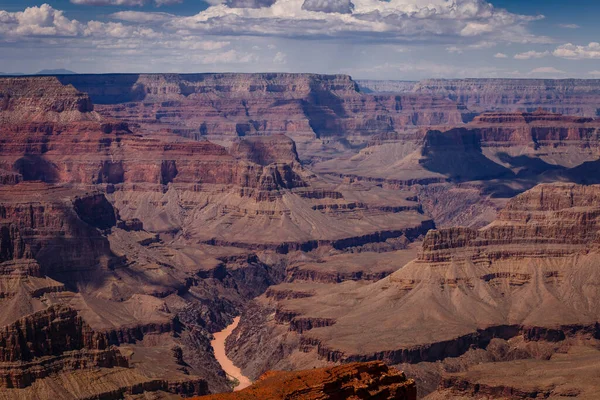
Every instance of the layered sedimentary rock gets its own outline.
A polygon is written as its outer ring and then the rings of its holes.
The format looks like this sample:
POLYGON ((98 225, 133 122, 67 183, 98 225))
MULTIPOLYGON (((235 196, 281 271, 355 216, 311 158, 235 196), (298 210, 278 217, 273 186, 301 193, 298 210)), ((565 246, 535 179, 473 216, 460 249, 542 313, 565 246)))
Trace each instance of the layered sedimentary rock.
POLYGON ((425 398, 429 400, 448 399, 480 399, 484 398, 505 399, 550 398, 597 398, 600 393, 600 383, 597 378, 598 366, 598 350, 591 346, 574 345, 566 351, 554 355, 549 359, 537 359, 488 363, 474 366, 463 372, 448 373, 443 379, 437 391, 425 398))
POLYGON ((364 136, 411 126, 462 123, 464 110, 451 101, 437 96, 408 94, 404 95, 367 95, 359 92, 357 84, 349 77, 340 75, 280 74, 163 74, 159 75, 105 75, 97 76, 83 75, 59 77, 63 83, 70 84, 89 94, 94 102, 103 105, 96 108, 104 115, 139 124, 149 131, 166 130, 185 137, 196 139, 207 138, 229 144, 232 138, 261 135, 286 134, 298 142, 302 159, 324 157, 329 152, 336 151, 365 142, 364 136))
POLYGON ((578 174, 568 170, 579 166, 594 165, 600 153, 599 143, 600 133, 598 121, 588 118, 561 115, 538 110, 532 113, 486 113, 476 117, 468 127, 480 137, 484 154, 497 163, 510 169, 521 178, 546 174, 546 179, 571 180, 581 183, 585 180, 590 183, 594 182, 593 174, 585 174, 583 170, 578 174), (557 179, 555 175, 564 176, 557 179))
POLYGON ((227 342, 228 355, 253 379, 268 369, 305 369, 375 359, 411 365, 442 360, 424 369, 439 379, 443 368, 452 369, 451 356, 460 366, 485 361, 537 354, 521 342, 597 337, 596 283, 598 188, 569 185, 542 186, 507 202, 509 198, 541 182, 597 180, 598 133, 595 119, 542 112, 492 112, 477 116, 444 93, 364 94, 350 77, 283 74, 163 74, 14 78, 0 81, 0 303, 6 311, 0 317, 5 342, 0 397, 60 398, 61 385, 66 398, 117 398, 150 391, 187 395, 229 390, 230 383, 213 356, 209 338, 245 310, 240 326, 227 342), (458 223, 471 228, 429 230, 458 223))
POLYGON ((211 395, 199 398, 209 400, 229 399, 268 400, 291 399, 297 400, 326 399, 385 399, 412 400, 416 399, 416 389, 414 381, 407 379, 404 374, 379 362, 361 364, 357 363, 336 367, 294 372, 279 372, 271 371, 266 373, 252 386, 234 394, 211 395))
POLYGON ((98 119, 99 115, 92 113, 93 105, 88 95, 77 90, 72 86, 66 86, 62 84, 55 77, 31 77, 29 78, 2 78, 0 88, 0 122, 4 125, 32 121, 49 123, 56 122, 67 122, 81 119, 84 114, 89 119, 98 119))
MULTIPOLYGON (((345 247, 398 237, 414 229, 417 237, 430 227, 416 207, 399 209, 372 206, 373 200, 353 201, 355 193, 339 194, 331 206, 348 209, 346 213, 373 215, 362 222, 363 228, 357 232, 356 224, 344 223, 345 214, 325 209, 331 201, 313 196, 312 192, 335 192, 336 188, 318 180, 300 166, 294 142, 282 135, 233 140, 230 149, 205 141, 198 142, 165 135, 140 135, 121 122, 89 122, 87 112, 65 126, 50 124, 47 130, 30 129, 28 124, 4 127, 0 168, 21 174, 23 181, 39 180, 56 184, 74 184, 85 188, 96 187, 106 191, 125 219, 139 218, 151 230, 162 232, 178 232, 186 230, 186 237, 196 237, 210 244, 228 244, 249 248, 289 249, 314 248, 323 245, 345 247), (252 226, 262 230, 265 236, 257 242, 248 241, 247 231, 252 226), (198 231, 195 227, 197 219, 209 219, 212 226, 198 231), (288 214, 295 224, 282 232, 278 222, 286 220, 288 214), (407 220, 400 211, 412 214, 407 220)), ((354 87, 352 81, 341 77, 326 77, 320 80, 310 76, 290 76, 299 80, 297 91, 324 90, 323 84, 333 93, 354 87)), ((55 89, 44 80, 39 82, 40 90, 47 90, 47 99, 54 95, 55 89)), ((30 80, 22 82, 17 79, 5 82, 9 92, 15 86, 31 84, 30 80)), ((215 84, 212 76, 213 84, 205 90, 231 92, 215 84)), ((241 80, 242 92, 252 91, 246 80, 241 80)), ((197 76, 197 90, 202 93, 205 87, 197 76)), ((149 90, 151 96, 161 96, 162 90, 149 90)), ((270 88, 276 93, 286 97, 288 92, 270 88)), ((165 84, 169 77, 162 77, 157 84, 165 84)), ((36 105, 43 111, 47 105, 42 102, 36 105)), ((17 113, 13 109, 4 111, 10 115, 17 113)), ((67 87, 66 92, 71 93, 73 88, 67 87)), ((257 91, 264 94, 267 87, 257 91)), ((147 80, 153 76, 142 76, 147 80)), ((97 79, 110 77, 91 77, 97 79)))
MULTIPOLYGON (((434 226, 408 191, 389 192, 375 185, 357 185, 337 179, 323 180, 301 166, 294 141, 283 135, 253 136, 236 135, 226 146, 182 137, 180 133, 135 120, 132 124, 95 112, 86 94, 62 84, 54 77, 2 80, 0 86, 6 106, 1 110, 0 167, 3 184, 0 191, 0 286, 1 302, 9 312, 2 314, 0 324, 10 330, 16 326, 49 323, 45 315, 63 309, 70 317, 56 317, 57 324, 48 328, 65 341, 32 337, 21 343, 11 335, 6 349, 12 355, 1 368, 7 386, 0 396, 33 397, 58 396, 56 388, 66 384, 70 396, 112 398, 145 391, 160 391, 188 395, 227 390, 228 382, 209 349, 211 333, 224 328, 249 300, 285 279, 286 254, 298 251, 338 252, 404 248, 434 226), (39 348, 26 343, 39 339, 39 348), (266 252, 258 257, 253 251, 266 252)), ((353 87, 351 79, 335 78, 295 77, 309 82, 308 90, 298 83, 298 91, 317 102, 353 87)), ((176 88, 158 89, 166 81, 161 78, 146 100, 159 102, 162 96, 182 97, 176 88)), ((210 90, 199 84, 193 92, 230 92, 219 86, 220 77, 210 90)), ((271 86, 257 91, 278 93, 288 95, 271 86)), ((393 272, 384 268, 384 272, 374 272, 372 280, 393 272)))
POLYGON ((376 92, 403 92, 436 95, 441 95, 465 105, 471 110, 478 112, 499 110, 504 111, 524 111, 531 112, 541 107, 548 111, 566 114, 594 117, 598 115, 598 109, 597 105, 600 94, 600 80, 590 80, 566 79, 561 80, 513 79, 456 79, 450 80, 430 79, 416 83, 411 87, 404 82, 399 81, 358 81, 359 85, 376 92))
POLYGON ((116 224, 115 210, 101 193, 80 194, 71 190, 58 188, 50 189, 41 184, 19 186, 17 190, 12 186, 0 186, 0 229, 2 233, 0 248, 0 262, 19 260, 35 259, 41 268, 37 276, 57 276, 64 272, 75 274, 98 268, 107 269, 114 267, 115 260, 111 260, 108 240, 97 230, 110 228, 116 224))
POLYGON ((592 339, 597 336, 600 317, 594 304, 599 301, 597 263, 600 246, 600 236, 597 223, 600 187, 568 184, 539 185, 511 200, 492 224, 481 229, 453 228, 429 231, 417 258, 389 276, 374 283, 356 282, 339 285, 287 285, 278 293, 274 287, 241 322, 237 339, 231 343, 232 356, 251 375, 261 364, 245 363, 242 357, 254 348, 256 334, 273 338, 285 352, 279 362, 273 359, 277 353, 272 353, 270 363, 298 365, 316 357, 324 362, 346 362, 379 359, 391 364, 432 362, 462 355, 472 348, 486 348, 494 338, 557 341, 573 337, 592 339), (245 319, 256 324, 261 318, 265 327, 260 333, 244 324, 245 319), (267 315, 273 312, 276 318, 269 320, 267 315))

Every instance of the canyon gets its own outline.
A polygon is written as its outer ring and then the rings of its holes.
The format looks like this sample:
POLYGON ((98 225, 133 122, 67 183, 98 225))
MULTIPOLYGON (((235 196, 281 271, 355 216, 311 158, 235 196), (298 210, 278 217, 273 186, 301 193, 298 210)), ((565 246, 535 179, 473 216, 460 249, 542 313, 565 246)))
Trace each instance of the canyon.
POLYGON ((600 119, 594 105, 600 93, 598 81, 473 80, 409 82, 356 81, 347 75, 265 74, 127 74, 0 77, 0 305, 0 398, 91 399, 208 397, 219 398, 470 398, 573 394, 592 397, 597 391, 595 354, 600 320, 597 263, 600 246, 599 199, 600 119), (560 365, 584 365, 581 375, 565 374, 560 365), (242 376, 256 383, 230 394, 242 376), (546 372, 522 380, 523 367, 546 372))

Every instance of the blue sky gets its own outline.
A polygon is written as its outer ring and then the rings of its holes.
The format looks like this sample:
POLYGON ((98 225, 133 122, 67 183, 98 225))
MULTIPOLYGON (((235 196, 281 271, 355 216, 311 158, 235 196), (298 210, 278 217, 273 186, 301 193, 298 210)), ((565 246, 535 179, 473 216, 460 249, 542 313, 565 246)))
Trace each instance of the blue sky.
POLYGON ((431 77, 600 78, 600 27, 596 20, 600 14, 600 2, 593 0, 520 0, 206 0, 11 0, 0 0, 0 71, 32 73, 42 69, 66 68, 80 72, 251 72, 262 71, 344 73, 358 78, 381 79, 421 79, 431 77))

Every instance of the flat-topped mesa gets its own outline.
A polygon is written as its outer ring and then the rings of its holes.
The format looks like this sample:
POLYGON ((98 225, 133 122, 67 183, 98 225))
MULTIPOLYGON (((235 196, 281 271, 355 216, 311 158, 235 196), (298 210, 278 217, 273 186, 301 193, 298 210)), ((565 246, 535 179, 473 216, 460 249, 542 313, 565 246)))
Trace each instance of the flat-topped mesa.
POLYGON ((131 132, 126 123, 102 117, 93 111, 89 97, 70 86, 62 85, 56 77, 0 79, 0 93, 8 93, 5 110, 0 112, 0 120, 7 122, 0 125, 0 178, 3 184, 16 184, 22 181, 40 181, 56 184, 100 185, 141 184, 167 185, 171 183, 236 185, 245 189, 271 190, 306 186, 297 171, 300 167, 293 141, 284 137, 239 141, 231 154, 222 146, 208 142, 202 142, 149 138, 131 132))
POLYGON ((600 121, 589 118, 565 115, 547 112, 540 109, 533 113, 517 112, 505 112, 485 113, 478 116, 467 126, 479 135, 484 145, 489 146, 497 146, 515 144, 528 144, 539 146, 552 142, 588 142, 593 146, 597 146, 600 141, 600 121))
POLYGON ((93 112, 94 108, 88 95, 79 91, 72 86, 65 86, 55 77, 46 77, 6 78, 0 78, 0 124, 5 125, 9 124, 42 122, 43 123, 99 120, 99 115, 93 112))
POLYGON ((600 97, 600 80, 589 80, 567 79, 562 80, 510 79, 456 79, 452 80, 430 79, 417 83, 411 91, 416 93, 442 95, 464 104, 472 111, 486 111, 495 110, 512 111, 521 110, 531 112, 540 107, 550 111, 565 114, 593 117, 597 115, 598 108, 597 104, 600 97))
POLYGON ((526 124, 545 123, 549 122, 554 123, 576 124, 589 123, 595 120, 591 118, 566 115, 545 111, 542 107, 533 112, 492 112, 484 113, 475 117, 472 122, 474 124, 526 124))
POLYGON ((363 137, 407 126, 462 124, 465 109, 447 98, 427 94, 371 95, 359 92, 357 85, 350 77, 343 75, 285 74, 151 74, 147 75, 79 75, 58 77, 61 81, 89 94, 102 115, 114 117, 126 122, 138 124, 148 131, 166 131, 195 140, 206 139, 232 142, 236 137, 286 134, 298 142, 302 158, 311 158, 315 150, 306 144, 316 139, 340 139, 342 145, 349 145, 343 140, 366 141, 363 137))
POLYGON ((293 98, 303 98, 310 93, 315 92, 354 93, 358 91, 358 86, 348 75, 295 74, 285 73, 225 73, 221 74, 206 73, 204 74, 149 74, 87 75, 83 74, 58 77, 63 84, 71 84, 80 90, 89 94, 96 104, 111 104, 145 100, 168 99, 174 100, 202 96, 206 97, 223 96, 230 98, 266 97, 293 98))
POLYGON ((349 399, 416 400, 416 387, 413 379, 407 379, 403 373, 380 362, 371 362, 367 363, 355 363, 334 367, 291 372, 270 371, 261 376, 255 384, 239 392, 213 395, 197 398, 208 400, 231 400, 241 398, 249 400, 306 400, 349 399))
POLYGON ((548 184, 538 186, 512 199, 503 210, 499 212, 497 220, 482 229, 454 228, 430 231, 426 236, 419 257, 419 261, 436 262, 446 262, 454 259, 468 257, 475 259, 482 257, 490 260, 514 256, 561 255, 584 253, 600 245, 600 186, 584 186, 569 184, 548 184))
POLYGON ((248 137, 243 140, 239 140, 233 143, 229 150, 230 154, 239 159, 250 161, 263 166, 276 163, 299 163, 298 155, 294 141, 283 135, 275 135, 267 137, 248 137))

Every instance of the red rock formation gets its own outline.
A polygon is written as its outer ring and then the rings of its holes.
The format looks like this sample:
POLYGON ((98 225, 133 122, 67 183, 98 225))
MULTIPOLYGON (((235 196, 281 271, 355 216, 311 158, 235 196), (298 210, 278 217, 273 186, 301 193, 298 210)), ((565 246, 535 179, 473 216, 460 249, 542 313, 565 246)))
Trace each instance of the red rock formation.
POLYGON ((361 136, 390 131, 406 126, 461 123, 463 111, 452 102, 437 96, 409 94, 405 95, 365 95, 358 92, 356 83, 348 76, 336 76, 301 74, 197 74, 187 75, 165 74, 161 75, 140 75, 100 76, 80 75, 60 78, 63 83, 68 83, 89 94, 96 103, 105 105, 97 107, 101 114, 141 125, 146 129, 155 131, 162 129, 193 139, 207 138, 229 141, 237 137, 264 135, 285 134, 295 139, 300 145, 303 159, 315 156, 315 139, 322 138, 325 145, 329 142, 345 145, 343 139, 352 138, 353 142, 366 141, 361 136))
POLYGON ((239 399, 256 400, 281 400, 285 399, 296 400, 337 399, 385 399, 416 400, 416 389, 413 380, 407 379, 404 374, 379 362, 362 364, 350 364, 336 367, 294 372, 269 372, 264 375, 252 386, 237 393, 206 396, 198 399, 215 400, 239 399))
POLYGON ((531 112, 541 107, 549 111, 565 114, 593 117, 597 115, 597 101, 600 94, 600 80, 579 80, 575 79, 559 80, 547 80, 477 79, 449 80, 431 79, 417 83, 410 92, 434 95, 442 95, 466 105, 471 111, 490 111, 494 110, 509 111, 526 111, 531 112))
POLYGON ((471 348, 486 348, 494 338, 534 341, 561 341, 568 338, 591 339, 597 337, 600 318, 596 304, 600 299, 596 284, 598 280, 596 265, 600 251, 600 186, 584 186, 569 184, 540 185, 510 201, 492 224, 480 229, 452 228, 429 231, 417 259, 377 282, 337 285, 290 283, 270 289, 267 298, 261 298, 242 320, 230 347, 231 356, 246 374, 252 374, 263 365, 293 365, 307 361, 296 354, 298 350, 324 362, 347 362, 381 360, 390 364, 432 362, 463 355, 471 348), (253 351, 260 340, 270 360, 246 362, 243 357, 253 351), (248 323, 265 326, 260 329, 249 327, 248 323))

